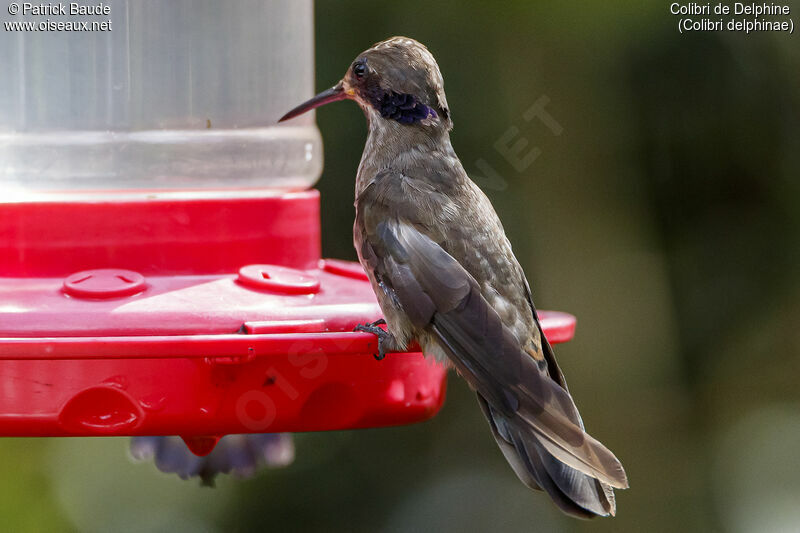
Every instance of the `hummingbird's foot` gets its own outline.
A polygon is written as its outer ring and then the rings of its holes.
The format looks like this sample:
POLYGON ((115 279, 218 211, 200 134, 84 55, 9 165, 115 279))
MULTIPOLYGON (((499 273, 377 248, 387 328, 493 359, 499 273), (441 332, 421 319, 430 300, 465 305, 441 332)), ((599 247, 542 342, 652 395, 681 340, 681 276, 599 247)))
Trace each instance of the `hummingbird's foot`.
POLYGON ((384 319, 380 319, 372 323, 358 325, 353 329, 356 331, 371 333, 378 337, 378 353, 374 355, 375 359, 380 361, 386 357, 386 353, 402 351, 402 348, 391 333, 378 326, 387 324, 384 319))

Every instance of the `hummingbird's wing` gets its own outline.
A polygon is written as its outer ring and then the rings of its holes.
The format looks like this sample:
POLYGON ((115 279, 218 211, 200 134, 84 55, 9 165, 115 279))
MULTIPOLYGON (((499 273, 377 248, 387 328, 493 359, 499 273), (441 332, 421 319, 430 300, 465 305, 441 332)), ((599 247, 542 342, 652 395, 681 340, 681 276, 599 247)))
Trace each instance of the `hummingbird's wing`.
POLYGON ((429 234, 446 239, 434 225, 435 209, 413 209, 414 198, 403 200, 403 191, 390 190, 403 182, 402 176, 396 176, 391 181, 377 180, 363 192, 357 204, 357 223, 364 227, 359 253, 366 267, 371 270, 378 286, 392 302, 403 310, 416 330, 430 336, 447 355, 462 376, 477 393, 501 449, 524 482, 544 488, 565 511, 580 515, 613 513, 613 503, 603 496, 604 490, 594 479, 616 488, 628 487, 623 468, 611 452, 584 431, 574 404, 568 392, 521 347, 519 340, 487 301, 474 277, 429 234))
POLYGON ((454 365, 475 390, 499 413, 506 417, 520 416, 541 436, 544 447, 557 458, 572 467, 617 488, 628 486, 622 467, 610 451, 586 433, 573 420, 576 410, 569 394, 550 378, 542 374, 530 356, 521 350, 519 342, 501 322, 497 313, 486 302, 476 281, 442 248, 411 225, 390 220, 378 225, 377 234, 387 255, 384 262, 388 268, 388 276, 401 304, 413 298, 430 300, 435 311, 431 319, 431 328, 453 356, 454 365), (399 280, 405 285, 396 286, 399 280))

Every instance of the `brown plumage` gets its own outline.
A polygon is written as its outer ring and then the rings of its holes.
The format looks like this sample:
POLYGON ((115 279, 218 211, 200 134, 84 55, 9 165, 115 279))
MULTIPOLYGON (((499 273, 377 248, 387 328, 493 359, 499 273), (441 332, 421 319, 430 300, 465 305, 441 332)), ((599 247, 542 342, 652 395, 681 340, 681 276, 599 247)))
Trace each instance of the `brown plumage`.
POLYGON ((379 43, 357 57, 340 83, 287 114, 284 120, 330 101, 348 98, 359 102, 369 121, 369 134, 356 179, 354 243, 361 262, 369 276, 388 325, 387 332, 370 325, 360 328, 380 336, 381 353, 405 349, 409 341, 416 338, 425 353, 450 362, 476 393, 500 449, 521 480, 531 488, 545 490, 564 512, 581 517, 615 514, 614 488, 628 488, 625 471, 612 453, 584 431, 583 424, 537 318, 528 284, 490 201, 468 177, 450 143, 449 133, 452 123, 438 66, 427 48, 412 39, 397 37, 379 43))

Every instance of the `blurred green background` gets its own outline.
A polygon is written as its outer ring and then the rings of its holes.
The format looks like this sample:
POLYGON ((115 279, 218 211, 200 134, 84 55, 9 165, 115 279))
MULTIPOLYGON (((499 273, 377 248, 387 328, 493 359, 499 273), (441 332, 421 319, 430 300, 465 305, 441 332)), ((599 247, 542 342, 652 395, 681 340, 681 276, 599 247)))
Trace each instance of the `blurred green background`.
MULTIPOLYGON (((440 1, 379 2, 356 0, 316 2, 317 88, 332 86, 359 52, 389 35, 408 35, 426 43, 440 63, 454 120, 453 143, 468 171, 480 181, 498 211, 528 276, 539 308, 565 310, 578 315, 577 337, 555 349, 590 432, 614 451, 626 467, 632 488, 618 493, 618 517, 584 522, 563 517, 543 494, 526 491, 500 455, 471 393, 454 375, 450 380, 447 405, 435 420, 412 427, 298 435, 296 464, 244 482, 222 478, 214 490, 157 473, 152 465, 134 465, 125 457, 126 439, 0 440, 0 514, 4 531, 616 531, 800 531, 800 104, 800 49, 795 35, 727 33, 679 34, 667 3, 609 2, 604 3, 440 1), (524 139, 539 155, 520 171, 494 147, 496 141, 524 139), (542 101, 559 128, 536 119, 525 120, 525 110, 542 101)), ((325 170, 321 182, 325 256, 352 258, 353 181, 366 133, 364 117, 354 104, 343 103, 321 109, 317 118, 325 140, 325 170)), ((795 18, 800 5, 790 2, 795 18)))

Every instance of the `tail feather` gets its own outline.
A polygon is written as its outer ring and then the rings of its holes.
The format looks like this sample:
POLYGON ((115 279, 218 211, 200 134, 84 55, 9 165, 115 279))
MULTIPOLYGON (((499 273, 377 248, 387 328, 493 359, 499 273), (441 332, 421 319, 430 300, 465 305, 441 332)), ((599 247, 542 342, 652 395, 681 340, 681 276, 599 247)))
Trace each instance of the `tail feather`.
MULTIPOLYGON (((609 501, 602 482, 568 466, 549 454, 539 446, 536 450, 547 473, 561 491, 576 504, 590 512, 600 516, 614 515, 616 510, 613 500, 609 501)), ((610 486, 606 485, 612 494, 613 490, 610 486)), ((537 447, 534 443, 532 447, 537 447)))
POLYGON ((543 489, 534 472, 534 468, 530 466, 530 462, 526 455, 520 455, 512 442, 512 438, 504 419, 495 416, 494 412, 483 397, 478 393, 476 393, 479 404, 485 417, 489 423, 492 432, 499 447, 505 458, 519 478, 525 485, 534 490, 541 491, 543 489))
POLYGON ((613 489, 608 485, 588 475, 565 464, 556 457, 549 453, 538 433, 520 418, 510 420, 493 409, 479 393, 478 401, 490 425, 494 437, 507 460, 521 481, 534 490, 545 490, 554 502, 563 512, 579 518, 614 515, 616 510, 613 489))

